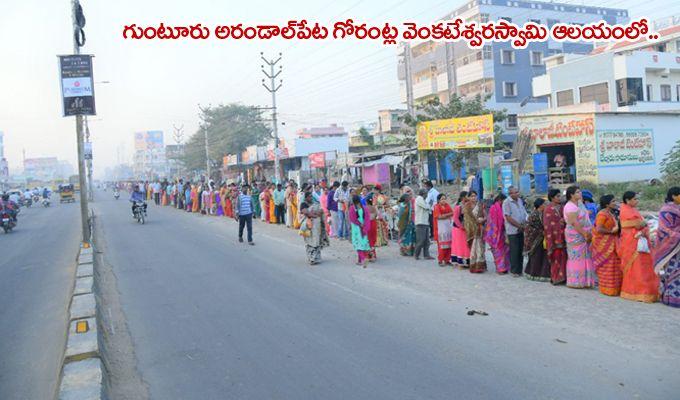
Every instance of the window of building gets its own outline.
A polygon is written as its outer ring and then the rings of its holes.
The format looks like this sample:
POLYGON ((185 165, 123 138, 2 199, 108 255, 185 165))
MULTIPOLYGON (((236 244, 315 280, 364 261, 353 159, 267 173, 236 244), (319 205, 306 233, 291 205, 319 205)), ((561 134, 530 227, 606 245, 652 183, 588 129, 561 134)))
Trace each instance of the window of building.
POLYGON ((547 19, 547 23, 548 27, 553 28, 551 27, 555 25, 561 22, 557 19, 547 19))
POLYGON ((643 91, 642 78, 624 78, 616 80, 617 99, 617 103, 619 106, 634 105, 638 101, 643 101, 643 91))
POLYGON ((532 22, 536 24, 540 24, 541 22, 541 20, 539 19, 529 19, 528 21, 532 22))
POLYGON ((548 55, 551 56, 563 53, 561 49, 549 49, 548 51, 548 55))
POLYGON ((480 16, 480 21, 481 23, 485 23, 489 22, 490 18, 490 15, 487 13, 481 13, 480 16))
POLYGON ((475 56, 476 60, 482 60, 483 58, 482 51, 479 51, 475 53, 475 56))
POLYGON ((493 58, 492 53, 493 55, 492 48, 492 47, 488 45, 487 45, 485 46, 484 46, 482 51, 484 60, 485 59, 491 59, 493 58))
POLYGON ((536 66, 538 66, 543 65, 543 56, 542 52, 536 51, 531 51, 530 53, 531 61, 531 65, 536 66))
POLYGON ((468 65, 469 63, 469 58, 466 56, 462 58, 462 61, 463 65, 468 65))
POLYGON ((515 54, 513 50, 501 50, 501 63, 504 64, 514 64, 515 62, 515 54))
POLYGON ((579 88, 580 98, 580 103, 584 103, 593 102, 593 101, 597 104, 609 104, 609 97, 608 84, 605 82, 597 84, 581 87, 579 88))
POLYGON ((503 95, 506 97, 516 97, 517 95, 517 86, 516 82, 503 82, 503 95))
POLYGON ((669 102, 672 100, 671 87, 670 85, 666 84, 661 84, 660 89, 661 101, 664 101, 669 102))
POLYGON ((517 115, 515 114, 508 114, 507 117, 506 123, 506 127, 509 129, 517 129, 518 125, 517 115))
POLYGON ((652 85, 647 85, 646 88, 646 95, 647 101, 652 101, 653 96, 653 92, 652 85))
POLYGON ((556 92, 556 99, 557 107, 567 106, 575 104, 574 103, 573 91, 574 90, 570 89, 568 90, 560 91, 556 92))
POLYGON ((509 23, 513 22, 512 21, 512 18, 508 17, 499 17, 499 20, 504 20, 508 22, 509 23))
POLYGON ((676 101, 680 102, 680 85, 676 85, 676 99, 677 99, 676 101))

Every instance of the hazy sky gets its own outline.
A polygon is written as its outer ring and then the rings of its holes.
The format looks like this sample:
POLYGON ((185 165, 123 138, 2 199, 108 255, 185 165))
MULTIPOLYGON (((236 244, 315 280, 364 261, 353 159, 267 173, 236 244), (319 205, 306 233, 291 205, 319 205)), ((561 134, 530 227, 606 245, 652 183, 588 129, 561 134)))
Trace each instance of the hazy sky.
MULTIPOLYGON (((194 132, 198 126, 197 105, 236 102, 266 106, 270 104, 270 95, 261 85, 259 51, 272 55, 283 52, 283 86, 278 95, 284 138, 302 126, 317 126, 335 122, 346 125, 377 120, 377 109, 400 107, 396 49, 369 42, 310 41, 306 42, 282 41, 142 41, 122 40, 122 29, 126 24, 151 25, 188 25, 200 22, 209 26, 237 23, 263 24, 298 19, 328 23, 348 17, 373 23, 434 20, 459 6, 465 1, 415 0, 274 1, 160 0, 129 0, 107 1, 81 0, 87 20, 87 43, 81 52, 94 55, 94 82, 109 81, 95 86, 98 116, 91 117, 90 128, 93 139, 95 175, 116 163, 119 148, 123 150, 123 161, 131 161, 133 132, 144 130, 164 130, 166 144, 172 142, 173 125, 184 125, 185 138, 194 132)), ((13 171, 20 165, 24 148, 27 157, 54 156, 76 163, 75 118, 62 118, 56 55, 72 53, 70 0, 0 0, 0 131, 5 132, 5 152, 13 171)), ((644 16, 654 19, 680 13, 679 0, 605 0, 596 2, 566 0, 565 3, 586 4, 629 9, 631 17, 644 16)))

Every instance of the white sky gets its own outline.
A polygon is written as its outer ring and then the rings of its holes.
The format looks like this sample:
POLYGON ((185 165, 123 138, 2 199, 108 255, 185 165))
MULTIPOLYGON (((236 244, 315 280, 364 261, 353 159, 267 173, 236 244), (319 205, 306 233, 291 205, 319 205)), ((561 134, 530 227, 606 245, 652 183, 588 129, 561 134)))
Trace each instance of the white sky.
MULTIPOLYGON (((173 124, 183 125, 186 139, 198 126, 197 104, 237 103, 270 106, 271 96, 261 85, 259 51, 274 56, 281 50, 284 86, 277 97, 285 138, 301 127, 319 126, 334 122, 345 125, 377 120, 377 109, 400 107, 396 49, 369 42, 223 41, 213 40, 144 41, 122 40, 122 30, 126 24, 151 25, 189 25, 200 22, 209 26, 242 22, 246 24, 282 23, 290 19, 304 19, 326 23, 348 18, 374 23, 436 20, 465 1, 415 0, 270 1, 166 0, 128 0, 106 1, 81 0, 87 20, 87 43, 81 52, 94 55, 94 80, 111 82, 95 85, 98 116, 90 118, 96 176, 117 162, 118 148, 123 150, 123 161, 131 161, 133 132, 144 130, 164 130, 166 145, 172 142, 173 124)), ((0 131, 5 132, 5 154, 13 171, 20 167, 23 148, 27 157, 56 156, 76 165, 75 119, 62 117, 56 55, 72 53, 70 0, 0 0, 0 131)), ((645 16, 654 19, 680 13, 680 2, 676 0, 622 0, 584 1, 564 0, 568 3, 630 9, 630 17, 645 16)))

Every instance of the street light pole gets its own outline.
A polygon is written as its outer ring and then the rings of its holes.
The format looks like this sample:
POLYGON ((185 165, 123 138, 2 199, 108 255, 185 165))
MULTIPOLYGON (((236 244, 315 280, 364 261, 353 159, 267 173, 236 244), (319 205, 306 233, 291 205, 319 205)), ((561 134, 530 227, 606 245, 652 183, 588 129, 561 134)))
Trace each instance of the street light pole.
MULTIPOLYGON (((81 222, 82 228, 82 242, 89 244, 90 238, 89 211, 89 205, 87 193, 86 170, 84 156, 83 125, 83 115, 76 115, 76 124, 77 146, 80 195, 81 222)), ((75 33, 79 28, 76 19, 76 12, 79 5, 78 0, 71 0, 72 10, 72 20, 73 44, 74 54, 80 55, 80 47, 75 33)))
POLYGON ((266 90, 270 92, 272 96, 272 118, 274 138, 274 160, 275 178, 276 182, 280 182, 281 176, 280 177, 279 156, 279 142, 277 116, 276 93, 282 86, 282 79, 277 86, 275 80, 281 73, 281 65, 278 72, 275 72, 275 66, 281 59, 282 54, 280 52, 277 60, 267 60, 261 52, 261 58, 270 68, 270 72, 268 73, 264 70, 264 66, 262 66, 262 73, 270 79, 270 86, 265 85, 265 79, 262 79, 262 84, 266 90))

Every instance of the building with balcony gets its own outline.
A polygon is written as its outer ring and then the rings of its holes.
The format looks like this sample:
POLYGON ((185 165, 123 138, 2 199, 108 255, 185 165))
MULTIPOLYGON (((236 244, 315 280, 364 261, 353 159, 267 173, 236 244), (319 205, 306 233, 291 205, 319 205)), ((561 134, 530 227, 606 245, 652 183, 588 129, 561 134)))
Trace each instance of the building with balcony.
POLYGON ((145 180, 151 180, 161 178, 166 176, 167 170, 166 157, 162 131, 143 131, 134 133, 135 147, 133 162, 133 170, 135 177, 145 180))
POLYGON ((533 78, 533 96, 546 99, 551 109, 593 102, 603 111, 653 111, 680 110, 680 24, 659 30, 661 40, 652 43, 645 39, 637 42, 622 42, 596 48, 588 55, 557 55, 546 59, 546 74, 533 78))
MULTIPOLYGON (((491 95, 487 105, 493 109, 507 109, 508 117, 505 128, 508 133, 516 133, 518 114, 547 108, 547 99, 532 99, 532 78, 546 73, 545 58, 558 54, 589 54, 593 48, 589 43, 561 43, 552 41, 531 43, 524 49, 513 49, 509 43, 492 43, 480 49, 470 49, 465 42, 449 43, 429 41, 411 45, 410 51, 403 51, 398 68, 402 101, 406 102, 406 78, 405 55, 410 53, 409 61, 412 79, 414 103, 421 103, 435 97, 445 104, 454 92, 463 97, 491 95)), ((557 23, 571 23, 584 24, 603 20, 611 24, 628 22, 628 12, 623 9, 537 1, 473 0, 447 15, 443 16, 442 20, 462 19, 467 22, 485 22, 503 19, 519 25, 529 22, 541 23, 551 27, 557 23)))

